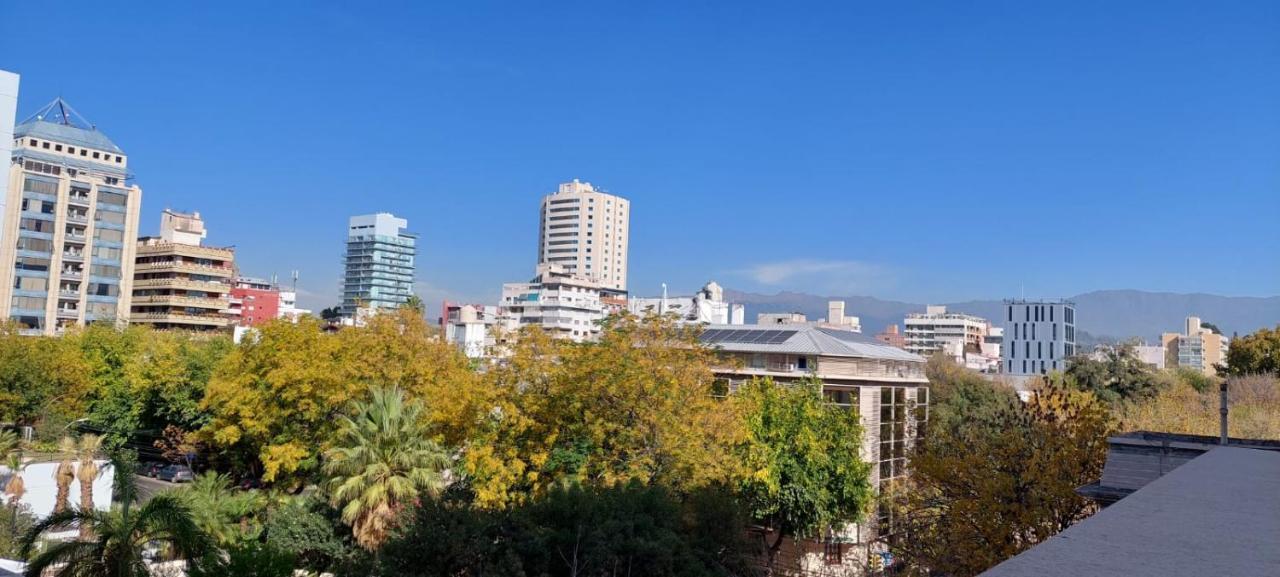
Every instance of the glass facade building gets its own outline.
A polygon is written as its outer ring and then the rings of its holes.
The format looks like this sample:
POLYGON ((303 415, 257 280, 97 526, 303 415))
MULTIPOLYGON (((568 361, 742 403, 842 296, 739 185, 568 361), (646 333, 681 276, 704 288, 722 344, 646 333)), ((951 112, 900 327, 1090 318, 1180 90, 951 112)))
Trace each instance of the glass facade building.
POLYGON ((358 308, 375 309, 396 308, 403 304, 413 295, 416 249, 416 236, 405 231, 408 222, 386 213, 350 217, 344 262, 345 275, 343 281, 341 314, 347 317, 355 317, 358 308))

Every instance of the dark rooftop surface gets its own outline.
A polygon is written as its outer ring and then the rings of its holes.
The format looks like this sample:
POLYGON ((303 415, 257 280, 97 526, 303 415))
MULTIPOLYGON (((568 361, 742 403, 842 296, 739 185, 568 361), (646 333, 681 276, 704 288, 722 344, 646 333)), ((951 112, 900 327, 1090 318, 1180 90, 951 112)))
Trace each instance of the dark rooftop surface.
POLYGON ((1222 575, 1237 576, 1280 576, 1280 452, 1227 446, 1215 448, 1189 461, 1066 531, 982 574, 986 577, 1032 576, 1055 577, 1114 576, 1149 577, 1222 575))

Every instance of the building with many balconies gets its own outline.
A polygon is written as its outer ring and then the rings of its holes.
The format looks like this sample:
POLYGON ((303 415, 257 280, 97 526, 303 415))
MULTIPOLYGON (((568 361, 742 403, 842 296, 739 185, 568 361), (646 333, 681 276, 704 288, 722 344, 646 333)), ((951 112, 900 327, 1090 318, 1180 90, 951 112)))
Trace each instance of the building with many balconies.
POLYGON ((1000 368, 999 343, 990 343, 988 338, 998 331, 987 319, 967 314, 948 312, 946 306, 928 305, 925 313, 912 313, 905 316, 904 349, 926 357, 941 352, 966 367, 983 372, 998 372, 1000 368))
POLYGON ((202 241, 207 234, 199 213, 184 214, 166 209, 162 214, 160 236, 143 238, 138 240, 134 270, 132 309, 128 319, 133 323, 148 324, 160 329, 219 330, 234 323, 228 314, 230 307, 229 296, 235 274, 233 249, 203 246, 202 241))
POLYGON ((142 190, 129 182, 127 156, 116 144, 59 98, 14 128, 10 168, 0 231, 0 317, 20 324, 26 333, 54 335, 71 326, 97 321, 118 321, 129 317, 137 226, 142 190))
POLYGON ((409 222, 388 212, 350 217, 344 262, 345 273, 343 279, 341 313, 346 318, 355 320, 359 308, 371 314, 381 309, 396 308, 407 302, 413 291, 417 239, 415 235, 404 231, 409 222))
POLYGON ((606 285, 571 274, 563 266, 555 264, 538 265, 536 276, 528 283, 504 283, 498 318, 504 332, 513 333, 526 326, 538 326, 555 337, 581 342, 596 339, 601 332, 600 322, 609 315, 626 309, 626 293, 606 285))
POLYGON ((1185 327, 1183 333, 1162 333, 1161 342, 1164 352, 1164 365, 1170 367, 1185 367, 1194 369, 1209 375, 1216 375, 1217 365, 1224 363, 1229 346, 1228 339, 1208 326, 1195 316, 1190 316, 1185 319, 1185 327))

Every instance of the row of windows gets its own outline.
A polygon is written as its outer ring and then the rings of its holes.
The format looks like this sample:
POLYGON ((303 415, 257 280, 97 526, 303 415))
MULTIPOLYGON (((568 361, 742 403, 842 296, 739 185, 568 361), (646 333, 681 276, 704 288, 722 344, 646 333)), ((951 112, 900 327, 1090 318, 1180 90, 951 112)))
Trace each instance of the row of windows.
MULTIPOLYGON (((1031 360, 1023 359, 1021 362, 1022 374, 1030 374, 1034 373, 1047 374, 1048 370, 1059 370, 1059 361, 1055 360, 1047 362, 1043 360, 1031 360)), ((1014 373, 1015 361, 1011 359, 1007 361, 1007 372, 1014 373)))
MULTIPOLYGON (((118 164, 123 162, 122 156, 105 153, 101 153, 97 151, 90 151, 80 147, 78 155, 87 157, 91 154, 92 158, 110 161, 114 155, 114 162, 118 164)), ((36 139, 28 139, 29 145, 33 147, 39 146, 44 149, 52 149, 57 152, 62 152, 64 148, 62 144, 54 143, 47 141, 40 141, 36 139)), ((77 149, 73 146, 67 146, 65 151, 69 154, 77 154, 77 149)))

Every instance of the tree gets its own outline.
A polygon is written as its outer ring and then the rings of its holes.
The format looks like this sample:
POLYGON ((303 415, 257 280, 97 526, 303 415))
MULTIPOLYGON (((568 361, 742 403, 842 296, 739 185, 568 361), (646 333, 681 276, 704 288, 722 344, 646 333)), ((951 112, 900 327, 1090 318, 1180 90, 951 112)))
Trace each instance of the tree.
POLYGON ((341 312, 340 307, 336 306, 332 307, 328 307, 321 310, 320 316, 322 320, 329 321, 335 320, 341 317, 341 312))
POLYGON ((1132 345, 1122 344, 1106 348, 1101 360, 1085 355, 1079 355, 1068 360, 1066 373, 1070 382, 1080 389, 1092 393, 1099 399, 1112 404, 1152 398, 1159 390, 1160 383, 1152 369, 1138 358, 1132 345))
POLYGON ((136 577, 152 575, 143 554, 145 549, 155 543, 161 544, 174 556, 187 562, 189 571, 196 575, 216 550, 211 540, 198 527, 180 498, 169 493, 154 497, 140 507, 132 507, 132 495, 128 495, 122 505, 110 511, 100 511, 88 507, 56 513, 35 524, 22 538, 21 556, 29 559, 25 572, 26 577, 136 577), (48 542, 37 552, 45 534, 63 532, 77 525, 81 527, 81 535, 90 534, 95 538, 56 542, 48 542))
POLYGON ((1224 370, 1229 375, 1240 376, 1254 374, 1267 374, 1276 375, 1280 374, 1280 325, 1273 329, 1264 328, 1245 336, 1233 339, 1228 350, 1224 370))
POLYGON ((411 294, 400 307, 412 311, 419 316, 425 315, 426 311, 426 306, 422 298, 415 294, 411 294))
POLYGON ((335 570, 337 566, 354 561, 353 556, 362 550, 350 543, 350 530, 337 517, 336 512, 321 500, 310 497, 294 497, 269 512, 265 525, 266 544, 277 551, 289 554, 296 560, 297 568, 317 574, 329 572, 337 574, 347 574, 347 572, 335 570))
POLYGON ((59 450, 60 461, 54 475, 57 489, 54 512, 59 513, 68 509, 71 486, 76 478, 76 472, 74 460, 77 456, 77 445, 75 439, 65 436, 60 439, 59 450))
MULTIPOLYGON (((1217 386, 1203 387, 1195 378, 1176 378, 1173 383, 1153 398, 1140 403, 1132 403, 1122 407, 1120 417, 1124 430, 1142 430, 1201 435, 1217 437, 1220 429, 1219 390, 1217 386)), ((1280 379, 1274 375, 1226 376, 1229 399, 1229 433, 1231 437, 1250 439, 1280 439, 1280 379)), ((1207 379, 1200 371, 1188 369, 1188 376, 1207 379)), ((1176 373, 1181 377, 1182 370, 1176 373)))
POLYGON ((262 530, 259 517, 265 507, 264 501, 256 491, 237 491, 232 488, 230 477, 221 473, 207 473, 197 476, 190 486, 176 493, 182 497, 198 527, 221 547, 237 547, 259 540, 262 530))
POLYGON ((28 336, 20 334, 18 325, 4 321, 0 326, 0 421, 26 425, 38 425, 44 418, 76 414, 81 410, 89 383, 85 363, 71 343, 64 339, 28 336))
POLYGON ((22 497, 26 494, 25 483, 23 477, 25 466, 21 451, 12 451, 5 458, 5 464, 9 477, 3 489, 8 498, 7 506, 15 513, 11 518, 10 534, 16 533, 19 519, 16 512, 20 510, 22 497))
POLYGON ((768 549, 768 565, 773 568, 784 537, 801 539, 811 537, 823 530, 841 530, 847 524, 860 519, 873 499, 873 490, 870 484, 870 466, 860 459, 862 432, 857 413, 824 402, 819 381, 805 381, 789 385, 779 385, 768 379, 757 379, 741 387, 734 397, 746 422, 747 440, 738 454, 749 469, 739 482, 739 488, 755 518, 775 533, 768 549))
MULTIPOLYGON (((86 434, 80 438, 77 447, 77 455, 79 459, 79 465, 76 475, 80 483, 80 511, 94 511, 93 485, 100 471, 96 459, 98 458, 102 443, 102 438, 91 434, 86 434)), ((92 523, 87 523, 79 525, 80 539, 87 539, 91 537, 92 523)), ((120 471, 120 475, 127 475, 127 471, 120 471)))
POLYGON ((1092 503, 1075 493, 1076 488, 1099 478, 1107 451, 1106 436, 1112 427, 1107 407, 1090 393, 1070 389, 1059 377, 1039 386, 1026 404, 1007 404, 973 415, 973 426, 930 429, 924 441, 916 447, 907 484, 889 491, 895 531, 905 537, 896 541, 894 550, 916 574, 974 575, 1054 535, 1092 512, 1092 503))
POLYGON ((421 493, 436 494, 445 486, 444 472, 450 464, 449 455, 438 445, 427 438, 421 423, 422 406, 416 401, 407 401, 399 388, 374 388, 369 402, 357 403, 353 409, 354 416, 341 417, 335 446, 326 453, 325 472, 329 477, 328 485, 332 505, 340 509, 343 521, 349 524, 358 543, 368 550, 377 550, 386 539, 398 513, 421 493))

